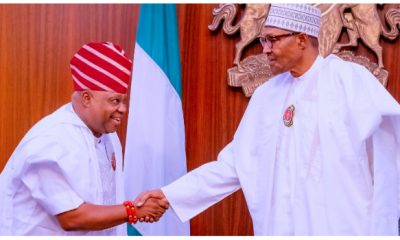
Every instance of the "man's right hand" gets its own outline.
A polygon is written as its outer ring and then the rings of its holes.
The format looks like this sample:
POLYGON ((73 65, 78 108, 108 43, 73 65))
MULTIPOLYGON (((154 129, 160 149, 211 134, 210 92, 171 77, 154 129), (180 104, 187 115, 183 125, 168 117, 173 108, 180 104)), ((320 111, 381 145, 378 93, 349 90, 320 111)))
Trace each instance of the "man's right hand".
POLYGON ((149 222, 157 222, 163 214, 169 207, 168 201, 165 196, 160 189, 145 191, 138 195, 134 202, 135 207, 136 205, 137 214, 139 221, 144 222, 142 221, 149 222))

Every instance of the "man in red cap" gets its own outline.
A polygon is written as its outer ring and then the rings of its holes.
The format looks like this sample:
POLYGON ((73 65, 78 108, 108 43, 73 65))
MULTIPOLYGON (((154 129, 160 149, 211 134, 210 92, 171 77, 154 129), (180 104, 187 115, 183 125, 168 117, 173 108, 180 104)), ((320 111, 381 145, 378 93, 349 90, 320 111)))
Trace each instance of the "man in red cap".
POLYGON ((168 207, 168 202, 157 199, 147 201, 145 206, 136 209, 131 201, 123 201, 122 160, 121 144, 115 132, 127 110, 127 91, 131 76, 132 62, 120 47, 112 43, 87 43, 72 57, 71 68, 75 91, 72 95, 72 101, 38 122, 24 137, 10 158, 0 177, 0 235, 115 235, 126 234, 125 222, 132 223, 143 217, 157 221, 168 207))

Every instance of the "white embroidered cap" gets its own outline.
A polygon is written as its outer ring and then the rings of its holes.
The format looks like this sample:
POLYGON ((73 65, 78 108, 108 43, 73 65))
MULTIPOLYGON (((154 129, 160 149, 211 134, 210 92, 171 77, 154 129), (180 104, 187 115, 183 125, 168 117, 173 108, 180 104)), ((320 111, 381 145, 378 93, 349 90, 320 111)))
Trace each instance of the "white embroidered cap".
POLYGON ((318 37, 320 25, 321 12, 318 8, 308 4, 271 4, 271 5, 267 19, 264 26, 271 26, 292 31, 297 32, 303 32, 314 37, 318 37))

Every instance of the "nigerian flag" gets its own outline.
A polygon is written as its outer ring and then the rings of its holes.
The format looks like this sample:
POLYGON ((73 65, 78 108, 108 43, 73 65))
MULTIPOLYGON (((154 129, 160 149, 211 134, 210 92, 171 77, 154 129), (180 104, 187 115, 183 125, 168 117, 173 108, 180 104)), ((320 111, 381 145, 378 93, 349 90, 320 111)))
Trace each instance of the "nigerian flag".
MULTIPOLYGON (((132 80, 125 152, 125 191, 128 199, 134 200, 138 194, 145 190, 157 189, 171 182, 186 173, 185 137, 181 95, 180 53, 179 48, 176 8, 175 4, 141 4, 136 39, 132 80)), ((189 223, 182 223, 170 208, 157 223, 139 223, 133 226, 128 226, 128 234, 155 235, 190 235, 189 223)))

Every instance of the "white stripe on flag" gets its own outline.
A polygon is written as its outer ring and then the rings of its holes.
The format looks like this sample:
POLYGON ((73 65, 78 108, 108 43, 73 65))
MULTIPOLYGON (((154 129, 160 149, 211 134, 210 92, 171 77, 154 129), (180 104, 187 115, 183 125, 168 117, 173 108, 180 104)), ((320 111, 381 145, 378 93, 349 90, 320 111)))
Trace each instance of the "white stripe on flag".
MULTIPOLYGON (((125 158, 125 188, 128 199, 133 199, 144 190, 157 189, 173 181, 186 173, 185 135, 181 99, 165 74, 153 59, 142 49, 140 45, 136 43, 134 56, 135 62, 133 72, 129 111, 125 158)), ((136 224, 135 227, 142 235, 189 235, 189 224, 181 222, 173 211, 169 210, 158 222, 153 224, 141 223, 136 224)))

